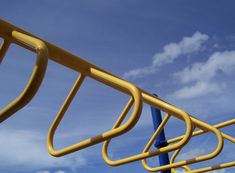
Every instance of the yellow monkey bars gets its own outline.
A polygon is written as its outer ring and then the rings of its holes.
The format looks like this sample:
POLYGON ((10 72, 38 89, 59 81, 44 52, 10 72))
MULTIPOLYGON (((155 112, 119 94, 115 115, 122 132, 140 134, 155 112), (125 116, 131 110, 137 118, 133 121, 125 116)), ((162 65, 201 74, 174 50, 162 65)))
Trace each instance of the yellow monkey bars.
MULTIPOLYGON (((201 161, 206 160, 212 159, 218 155, 218 152, 215 151, 217 150, 221 151, 223 148, 223 144, 221 145, 218 141, 217 148, 212 153, 201 156, 194 158, 177 162, 174 162, 177 156, 183 147, 179 148, 179 149, 174 151, 174 153, 171 158, 170 164, 168 165, 156 167, 150 167, 147 163, 146 159, 142 159, 142 164, 145 169, 149 171, 154 172, 171 169, 173 173, 177 173, 178 172, 174 169, 173 165, 177 165, 177 167, 179 167, 183 168, 187 171, 194 173, 198 173, 203 172, 215 170, 230 167, 235 166, 235 161, 230 162, 217 165, 204 168, 201 168, 196 170, 192 170, 186 165, 196 163, 201 161)), ((162 129, 169 117, 170 116, 166 115, 161 124, 148 143, 143 151, 143 153, 147 151, 150 148, 157 136, 157 135, 162 129)), ((217 129, 218 129, 229 126, 235 124, 235 119, 233 119, 228 121, 214 125, 213 127, 217 129)), ((227 140, 233 143, 235 143, 235 138, 225 133, 220 132, 222 137, 227 140)), ((209 132, 208 130, 204 129, 202 130, 198 130, 192 133, 192 137, 203 134, 209 132)), ((181 136, 174 138, 167 141, 168 145, 178 141, 183 137, 185 136, 181 136)), ((218 133, 217 135, 216 134, 218 140, 218 133)))
MULTIPOLYGON (((0 35, 4 40, 10 44, 13 43, 23 47, 31 51, 36 51, 30 46, 30 43, 25 40, 25 44, 18 40, 13 36, 13 33, 17 33, 17 35, 22 35, 30 37, 35 38, 35 40, 30 40, 32 42, 37 39, 44 43, 48 50, 48 58, 56 62, 76 71, 80 73, 81 75, 75 83, 69 95, 62 106, 58 114, 49 131, 48 136, 48 149, 50 153, 55 156, 61 156, 81 149, 104 141, 120 135, 130 130, 137 122, 139 118, 142 108, 142 101, 155 106, 164 111, 168 112, 173 115, 185 121, 186 125, 186 132, 185 136, 181 139, 180 145, 182 146, 187 143, 191 135, 192 131, 191 119, 189 118, 188 114, 172 105, 169 104, 138 88, 132 84, 111 74, 88 62, 52 44, 40 39, 33 35, 21 29, 2 20, 0 20, 0 35), (127 122, 119 127, 108 131, 96 136, 83 141, 79 143, 65 148, 55 152, 52 140, 57 127, 72 99, 85 77, 89 77, 95 80, 111 87, 119 91, 131 96, 131 103, 129 102, 127 103, 134 106, 132 114, 127 122)), ((1 110, 0 114, 0 118, 4 120, 12 115, 14 113, 6 115, 1 110)), ((9 107, 13 107, 15 105, 10 104, 9 107)))
MULTIPOLYGON (((192 173, 199 173, 211 171, 219 169, 221 169, 235 166, 235 161, 231 161, 231 162, 224 163, 216 165, 206 167, 194 170, 192 170, 187 166, 186 166, 182 168, 189 172, 192 173)), ((227 126, 234 125, 235 123, 235 119, 232 119, 215 125, 213 126, 218 129, 225 127, 229 127, 227 126)), ((224 139, 225 139, 233 143, 235 143, 235 138, 225 133, 221 133, 224 139)), ((175 159, 181 150, 183 148, 179 148, 181 149, 176 150, 172 156, 171 159, 170 163, 173 163, 175 159)), ((200 135, 206 133, 206 131, 200 130, 193 132, 192 136, 195 136, 200 135)), ((174 140, 169 140, 168 143, 171 143, 176 141, 180 139, 183 136, 176 138, 172 139, 174 140)), ((178 173, 174 167, 171 171, 173 172, 171 173, 178 173)), ((148 168, 149 167, 143 164, 143 165, 147 170, 148 168)))
MULTIPOLYGON (((190 168, 186 165, 210 159, 218 155, 223 147, 223 139, 225 138, 234 142, 234 138, 226 134, 220 132, 218 129, 229 124, 228 122, 220 125, 212 126, 189 115, 184 111, 164 101, 126 81, 68 52, 15 26, 5 21, 0 19, 0 36, 4 41, 0 48, 0 61, 1 63, 11 43, 12 44, 16 44, 20 46, 36 53, 37 57, 36 63, 29 81, 22 93, 14 100, 0 111, 0 122, 4 121, 27 104, 33 97, 36 93, 43 79, 46 70, 48 58, 64 66, 80 73, 80 75, 75 82, 69 94, 65 100, 49 130, 47 140, 48 150, 51 155, 58 157, 74 152, 99 143, 104 142, 102 154, 105 161, 110 165, 116 166, 139 160, 142 160, 142 163, 145 168, 150 171, 158 171, 170 169, 177 171, 173 168, 181 167, 190 172, 190 168), (53 140, 55 132, 70 104, 86 77, 89 77, 112 88, 130 96, 130 98, 126 106, 111 130, 102 133, 73 145, 63 148, 58 150, 54 149, 53 140), (117 137, 127 132, 133 128, 138 121, 141 114, 143 102, 157 108, 162 111, 166 112, 166 116, 162 123, 151 138, 142 153, 114 161, 109 159, 108 154, 108 147, 112 138, 117 137), (211 132, 215 134, 217 138, 217 147, 212 153, 194 158, 195 159, 186 160, 174 163, 175 158, 181 149, 187 144, 191 137, 201 134, 207 132, 211 132), (171 116, 173 116, 185 122, 185 135, 171 139, 167 142, 174 144, 152 151, 148 151, 161 130, 171 116), (175 151, 176 153, 169 165, 161 166, 156 168, 152 168, 148 166, 145 159, 161 154, 165 153, 175 151), (130 110, 131 107, 134 107, 132 113, 127 121, 123 125, 122 122, 130 110), (201 129, 201 130, 194 132, 192 131, 197 127, 201 129)), ((223 167, 235 166, 233 162, 220 166, 223 167)))

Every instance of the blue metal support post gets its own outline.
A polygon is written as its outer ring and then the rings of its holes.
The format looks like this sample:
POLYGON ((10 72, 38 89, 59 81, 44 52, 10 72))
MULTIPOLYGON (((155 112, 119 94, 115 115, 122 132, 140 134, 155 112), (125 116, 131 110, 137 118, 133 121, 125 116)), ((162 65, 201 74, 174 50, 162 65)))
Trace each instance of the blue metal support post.
MULTIPOLYGON (((156 131, 159 125, 161 124, 162 120, 161 112, 160 110, 156 108, 151 106, 152 120, 153 120, 154 130, 156 131)), ((159 149, 160 148, 164 147, 168 145, 166 139, 164 129, 162 129, 162 130, 159 134, 159 135, 156 139, 154 146, 159 149)), ((160 166, 166 165, 169 164, 169 157, 168 153, 163 154, 159 155, 159 160, 160 166)), ((166 171, 161 171, 161 173, 171 173, 171 170, 164 170, 166 171)), ((157 96, 156 94, 153 95, 157 96)))

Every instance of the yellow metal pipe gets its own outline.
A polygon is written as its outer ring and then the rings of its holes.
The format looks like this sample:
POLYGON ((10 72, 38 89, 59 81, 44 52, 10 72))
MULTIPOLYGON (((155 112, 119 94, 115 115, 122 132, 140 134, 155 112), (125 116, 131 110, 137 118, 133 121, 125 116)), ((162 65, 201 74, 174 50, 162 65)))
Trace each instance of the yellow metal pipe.
POLYGON ((202 168, 195 170, 190 171, 187 173, 200 173, 212 171, 222 169, 231 167, 235 166, 235 161, 230 162, 216 165, 203 168, 202 168))
MULTIPOLYGON (((184 173, 201 173, 211 171, 222 169, 223 169, 235 166, 235 161, 231 161, 231 162, 224 163, 216 165, 206 167, 197 169, 195 170, 191 170, 187 165, 187 169, 185 166, 184 168, 187 172, 184 173)), ((174 173, 179 173, 174 169, 176 168, 172 168, 171 171, 174 173)), ((174 154, 175 156, 176 157, 178 153, 177 151, 179 150, 176 150, 174 154)), ((172 163, 174 160, 173 158, 173 160, 172 163)))
MULTIPOLYGON (((37 55, 37 57, 35 65, 32 73, 28 83, 27 84, 25 88, 19 96, 1 110, 0 111, 0 122, 1 122, 8 118, 13 114, 26 105, 34 96, 38 90, 43 79, 46 70, 48 58, 48 54, 46 45, 41 41, 37 39, 27 35, 21 33, 16 31, 11 32, 12 38, 13 38, 25 45, 29 46, 36 51, 37 55)), ((9 41, 6 41, 2 48, 3 48, 3 53, 2 51, 1 55, 4 55, 6 50, 9 45, 9 41)))
MULTIPOLYGON (((229 162, 213 166, 211 166, 207 167, 194 170, 188 170, 188 172, 198 173, 210 171, 221 169, 229 167, 235 166, 235 161, 230 161, 232 162, 229 162)), ((231 119, 233 120, 229 120, 225 122, 224 122, 214 125, 215 128, 220 128, 227 127, 227 126, 235 124, 235 119, 231 119)), ((175 159, 179 153, 182 148, 177 150, 176 150, 172 156, 171 159, 170 163, 173 163, 175 159)), ((226 139, 233 143, 234 143, 234 138, 226 134, 222 133, 222 136, 226 139)), ((204 131, 198 130, 200 131, 195 131, 197 132, 201 132, 200 134, 202 134, 206 132, 204 131)), ((172 172, 177 173, 177 171, 173 168, 172 167, 172 172)), ((199 133, 197 133, 193 132, 198 135, 199 135, 199 133)))
MULTIPOLYGON (((234 124, 235 124, 235 119, 231 119, 233 120, 230 120, 214 125, 213 126, 218 129, 221 128, 234 124)), ((182 136, 176 137, 169 140, 166 142, 169 144, 179 141, 183 137, 185 136, 183 134, 182 136)), ((222 136, 228 140, 232 141, 231 142, 235 143, 235 138, 233 137, 231 137, 231 136, 221 132, 222 136)), ((209 131, 202 130, 198 130, 194 132, 193 132, 192 136, 197 136, 208 132, 209 131)))
POLYGON ((32 37, 42 41, 47 46, 48 50, 48 58, 68 68, 81 73, 89 75, 90 68, 94 68, 105 72, 109 74, 110 73, 96 66, 73 54, 46 41, 24 30, 5 21, 1 19, 0 20, 0 37, 1 37, 8 42, 13 43, 14 43, 27 49, 31 51, 35 52, 35 48, 34 50, 31 46, 26 45, 12 37, 12 33, 13 31, 17 31, 24 34, 32 37))
MULTIPOLYGON (((85 78, 85 76, 81 75, 80 75, 75 82, 75 83, 72 88, 69 94, 63 104, 58 113, 49 130, 47 140, 47 144, 49 153, 54 156, 59 155, 61 152, 61 150, 57 151, 54 149, 53 140, 55 132, 64 115, 77 92, 85 78)), ((63 153, 63 150, 62 151, 63 153)))
MULTIPOLYGON (((177 150, 176 150, 173 155, 172 155, 170 160, 170 164, 174 163, 174 161, 177 156, 178 155, 182 148, 181 148, 177 150)), ((185 165, 180 167, 182 168, 188 172, 192 171, 191 170, 189 166, 185 165)), ((171 171, 173 173, 178 173, 176 169, 177 168, 172 168, 171 171)))
MULTIPOLYGON (((146 158, 163 153, 167 151, 168 152, 173 150, 177 148, 175 148, 171 150, 168 150, 168 148, 170 148, 173 146, 168 146, 168 147, 166 151, 166 149, 166 147, 162 148, 159 150, 151 152, 143 151, 143 153, 132 156, 122 159, 116 160, 114 161, 108 158, 107 149, 108 151, 108 146, 110 142, 110 140, 108 140, 104 142, 103 150, 102 153, 103 153, 103 157, 106 163, 113 166, 116 166, 128 163, 139 160, 143 158, 146 158)), ((223 142, 222 137, 219 131, 215 128, 191 116, 190 118, 193 119, 194 125, 200 128, 204 129, 209 130, 215 134, 217 136, 218 140, 218 145, 216 149, 211 153, 205 156, 201 156, 197 158, 197 162, 207 160, 218 155, 220 152, 223 146, 223 142)), ((170 109, 172 105, 168 104, 165 102, 159 99, 157 99, 150 95, 142 92, 143 101, 164 111, 170 112, 171 113, 175 115, 179 118, 182 119, 180 116, 173 111, 174 109, 174 105, 170 111, 170 109), (157 105, 154 105, 154 101, 158 103, 157 105)), ((162 170, 166 170, 170 168, 171 167, 179 167, 176 165, 178 165, 182 166, 188 164, 185 162, 178 162, 180 163, 175 163, 169 166, 165 167, 163 166, 158 168, 157 171, 162 170)), ((148 170, 153 171, 152 168, 147 168, 148 170)), ((179 145, 178 148, 182 147, 184 145, 179 145)), ((155 172, 157 168, 153 168, 155 172)), ((190 124, 190 129, 192 128, 190 124)), ((116 128, 115 126, 112 128, 116 128)))
MULTIPOLYGON (((111 160, 108 155, 108 147, 111 140, 106 140, 104 143, 102 152, 103 158, 107 164, 111 165, 112 166, 116 166, 129 163, 135 161, 140 160, 151 157, 168 152, 172 151, 184 146, 187 143, 191 136, 192 132, 192 127, 191 120, 186 112, 183 111, 170 104, 159 99, 154 96, 149 94, 145 92, 142 92, 142 96, 143 102, 144 102, 158 108, 179 118, 185 122, 186 124, 186 130, 184 138, 179 142, 173 145, 168 146, 151 152, 145 152, 128 157, 117 160, 111 160)), ((120 123, 120 121, 113 126, 113 129, 117 128, 120 123)), ((119 116, 122 117, 123 115, 119 116)))
MULTIPOLYGON (((92 143, 94 144, 98 141, 102 141, 112 136, 113 137, 121 134, 131 129, 135 124, 138 120, 141 111, 142 105, 140 94, 148 96, 156 101, 157 99, 151 95, 139 89, 133 85, 113 75, 78 57, 60 48, 59 48, 52 44, 40 39, 44 42, 48 49, 49 58, 54 61, 76 71, 80 72, 83 76, 88 76, 113 88, 127 94, 132 96, 134 100, 134 109, 133 114, 129 120, 123 125, 116 129, 113 129, 104 135, 98 136, 94 138, 97 140, 93 140, 89 145, 92 143), (115 132, 114 134, 110 133, 111 132, 115 132)), ((2 26, 0 29, 0 36, 9 42, 17 44, 24 47, 31 51, 35 51, 32 47, 27 44, 24 44, 20 41, 11 36, 11 32, 15 30, 31 36, 37 37, 7 22, 0 20, 0 25, 2 26)), ((186 143, 189 139, 191 131, 190 130, 191 122, 186 113, 178 109, 171 105, 170 104, 171 110, 173 107, 173 114, 176 116, 182 117, 181 119, 187 119, 187 134, 180 143, 182 144, 186 143), (178 114, 184 114, 183 117, 178 114)), ((169 108, 165 108, 170 105, 159 100, 156 105, 164 108, 167 110, 169 108), (164 103, 164 106, 160 105, 164 103)), ((71 148, 81 148, 76 145, 71 148)), ((84 146, 88 145, 88 141, 84 146)), ((172 112, 172 110, 168 111, 172 112)))
POLYGON ((0 36, 5 40, 0 52, 0 59, 2 60, 10 44, 14 43, 38 54, 37 63, 37 67, 33 73, 31 78, 22 95, 13 102, 10 107, 8 106, 1 110, 0 115, 0 120, 4 120, 28 103, 36 92, 43 78, 45 72, 47 59, 46 57, 62 65, 81 73, 80 79, 79 77, 74 86, 67 97, 51 127, 48 134, 48 149, 51 154, 55 156, 61 156, 90 146, 104 141, 103 155, 106 162, 111 165, 119 165, 138 160, 145 159, 152 156, 176 150, 182 148, 190 139, 192 135, 192 130, 195 126, 205 131, 211 131, 217 136, 218 142, 217 148, 211 153, 205 156, 200 156, 193 160, 189 160, 176 163, 157 168, 150 168, 145 165, 149 171, 163 170, 201 161, 214 157, 219 154, 223 146, 223 137, 218 129, 203 122, 188 114, 182 110, 154 96, 126 81, 68 52, 19 28, 5 21, 0 19, 0 36), (130 100, 112 129, 99 135, 62 149, 55 150, 53 146, 53 140, 54 134, 67 109, 85 77, 90 77, 93 79, 111 87, 119 91, 131 96, 130 100), (185 135, 177 139, 178 143, 151 152, 145 151, 140 154, 126 158, 114 161, 109 160, 107 152, 109 143, 111 139, 129 131, 138 122, 142 107, 143 102, 155 107, 163 111, 184 121, 186 125, 185 135), (125 124, 121 125, 121 123, 132 105, 134 106, 131 116, 125 124), (35 76, 39 80, 35 82, 35 76), (48 48, 48 52, 46 52, 46 48, 48 48))
MULTIPOLYGON (((75 83, 73 87, 65 101, 63 105, 58 113, 56 118, 51 127, 48 134, 48 150, 50 154, 57 157, 65 155, 99 143, 111 138, 115 137, 127 132, 128 131, 134 126, 139 119, 142 108, 142 103, 139 90, 133 85, 125 81, 95 69, 91 69, 91 73, 105 83, 112 83, 122 88, 130 93, 131 97, 131 103, 134 106, 132 114, 127 122, 119 127, 105 132, 97 136, 90 138, 78 143, 64 148, 57 151, 53 148, 53 138, 54 134, 68 107, 83 81, 83 77, 81 76, 75 83)), ((128 102, 129 106, 130 102, 128 102)))
POLYGON ((3 40, 3 42, 0 47, 0 65, 2 61, 10 45, 10 42, 9 42, 5 40, 3 40))
MULTIPOLYGON (((224 144, 223 138, 219 130, 214 127, 207 124, 199 120, 194 117, 190 116, 191 119, 193 124, 196 126, 194 127, 202 128, 215 134, 217 138, 218 142, 216 149, 212 152, 206 155, 200 156, 197 157, 193 159, 180 161, 166 165, 157 167, 150 167, 147 163, 146 159, 144 159, 142 160, 142 164, 146 170, 150 171, 151 172, 155 172, 159 171, 168 170, 174 168, 183 166, 189 164, 200 162, 216 157, 221 151, 223 147, 223 142, 224 144)), ((149 145, 149 143, 153 143, 155 139, 156 138, 151 138, 147 145, 149 145)), ((150 148, 146 148, 143 150, 143 154, 144 153, 150 148)), ((177 148, 180 149, 184 146, 177 148)))

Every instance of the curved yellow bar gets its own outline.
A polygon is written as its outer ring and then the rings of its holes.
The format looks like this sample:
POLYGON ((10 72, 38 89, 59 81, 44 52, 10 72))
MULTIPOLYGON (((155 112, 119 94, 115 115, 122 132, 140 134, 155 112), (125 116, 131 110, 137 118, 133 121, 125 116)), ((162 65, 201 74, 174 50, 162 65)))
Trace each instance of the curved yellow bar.
MULTIPOLYGON (((207 167, 194 170, 189 169, 191 170, 189 171, 187 170, 188 172, 193 173, 198 173, 210 171, 226 168, 230 167, 235 166, 235 161, 230 161, 232 162, 229 162, 217 165, 207 167)), ((221 128, 229 126, 235 124, 235 119, 231 119, 233 120, 230 120, 214 125, 215 128, 221 128)), ((221 133, 224 139, 226 139, 233 143, 235 143, 235 138, 230 136, 231 135, 224 134, 226 133, 221 133)), ((175 159, 179 153, 182 148, 181 149, 174 151, 176 152, 172 155, 170 163, 173 163, 175 159)), ((207 132, 205 131, 199 130, 194 132, 193 131, 193 136, 199 135, 207 132)), ((173 167, 171 171, 174 173, 178 173, 177 172, 173 167)))
MULTIPOLYGON (((40 40, 22 33, 15 31, 14 31, 10 34, 12 34, 12 39, 16 40, 15 41, 15 42, 19 42, 24 45, 33 49, 34 49, 37 54, 37 57, 35 65, 32 73, 28 83, 27 84, 25 88, 20 95, 0 111, 0 122, 2 122, 8 118, 27 104, 34 96, 38 90, 43 79, 46 70, 48 58, 48 54, 46 45, 40 40)), ((2 47, 1 48, 0 58, 2 59, 6 52, 8 47, 9 47, 10 43, 8 40, 5 40, 2 47)))
MULTIPOLYGON (((182 168, 188 172, 192 171, 191 170, 188 166, 185 165, 185 166, 180 167, 182 168)), ((177 173, 173 171, 172 171, 172 173, 177 173)))
POLYGON ((2 61, 10 45, 10 42, 6 41, 8 40, 3 40, 3 42, 0 47, 0 65, 2 61))
MULTIPOLYGON (((216 149, 212 152, 206 155, 200 156, 199 156, 193 159, 185 160, 173 163, 171 163, 167 165, 156 167, 151 167, 148 165, 146 159, 142 160, 142 164, 145 169, 151 172, 155 172, 159 171, 168 170, 174 168, 183 166, 189 164, 200 162, 216 157, 221 151, 223 147, 224 142, 223 139, 221 132, 216 128, 201 121, 192 116, 189 117, 191 118, 193 125, 194 123, 194 128, 198 127, 206 131, 209 131, 215 134, 217 138, 218 142, 216 149)), ((155 138, 151 138, 149 142, 146 146, 142 153, 144 153, 149 150, 151 145, 152 145, 155 140, 157 136, 155 138)), ((178 150, 179 150, 183 147, 179 147, 178 150)), ((177 153, 177 150, 176 151, 177 153)))
MULTIPOLYGON (((161 100, 156 98, 150 94, 136 87, 130 83, 124 80, 119 78, 112 74, 64 50, 44 40, 37 38, 43 41, 48 49, 48 58, 69 68, 78 72, 83 76, 90 77, 93 79, 111 87, 132 97, 134 106, 133 112, 129 120, 125 124, 121 126, 106 132, 96 137, 91 138, 66 148, 56 151, 53 147, 53 136, 60 121, 60 118, 63 117, 64 111, 59 111, 56 119, 52 125, 49 132, 48 137, 48 148, 50 153, 55 156, 59 156, 70 153, 77 150, 87 147, 122 134, 128 131, 135 125, 139 118, 142 107, 142 102, 155 106, 164 111, 185 121, 186 125, 186 135, 173 147, 177 148, 186 144, 190 138, 192 132, 191 121, 187 113, 161 100)), ((32 34, 17 27, 5 21, 0 19, 0 37, 2 37, 9 42, 17 44, 31 51, 36 51, 33 48, 19 41, 12 38, 10 34, 14 31, 17 31, 33 37, 38 38, 32 34)), ((68 100, 72 100, 72 96, 69 95, 61 109, 66 111, 66 107, 70 104, 68 100)), ((175 150, 170 146, 167 150, 161 151, 160 153, 164 152, 168 152, 168 149, 175 150)), ((155 152, 156 153, 151 153, 156 154, 160 152, 155 152)), ((150 155, 147 157, 151 157, 151 154, 150 155)), ((147 153, 144 155, 148 155, 147 153)), ((141 159, 145 157, 141 157, 141 159)))
POLYGON ((111 138, 115 137, 127 132, 128 131, 136 124, 139 119, 141 111, 142 111, 142 105, 141 96, 139 90, 133 85, 121 79, 115 77, 103 72, 96 69, 91 68, 90 72, 92 73, 94 77, 99 78, 99 79, 108 83, 111 83, 122 88, 127 91, 128 91, 131 96, 131 101, 129 101, 127 105, 134 105, 133 112, 129 119, 126 123, 119 127, 105 132, 99 135, 85 140, 73 145, 56 151, 53 146, 53 139, 55 131, 63 117, 72 100, 82 83, 84 79, 84 76, 82 75, 78 78, 65 101, 57 115, 57 116, 52 125, 49 131, 48 136, 48 150, 50 154, 57 157, 65 155, 99 143, 111 138))
MULTIPOLYGON (((191 136, 192 130, 191 120, 188 115, 188 114, 181 110, 157 98, 156 97, 145 92, 142 92, 142 96, 143 102, 147 103, 158 108, 167 112, 166 118, 165 118, 160 126, 156 132, 155 135, 156 136, 158 135, 165 124, 168 120, 170 116, 169 113, 170 113, 184 121, 186 124, 186 130, 184 138, 183 138, 177 143, 170 146, 164 147, 160 149, 150 152, 146 151, 142 153, 131 156, 117 160, 111 160, 108 155, 108 147, 111 141, 111 139, 104 142, 102 152, 103 158, 106 163, 112 166, 116 166, 129 163, 132 162, 155 156, 161 154, 175 150, 182 147, 187 143, 191 136)), ((124 110, 118 120, 113 127, 113 129, 114 129, 118 128, 126 115, 124 114, 128 111, 124 110)), ((129 110, 129 107, 124 108, 129 110)))
MULTIPOLYGON (((181 149, 176 150, 172 156, 170 162, 170 164, 174 163, 174 161, 177 156, 181 150, 183 148, 179 148, 181 149)), ((189 166, 187 165, 183 165, 185 166, 182 166, 180 167, 184 169, 188 172, 192 171, 191 170, 189 166)), ((171 171, 173 173, 178 173, 176 169, 177 168, 172 168, 171 171)))
MULTIPOLYGON (((58 113, 48 133, 48 149, 51 154, 55 156, 61 156, 96 144, 104 141, 103 152, 103 156, 106 162, 110 165, 120 165, 138 160, 142 160, 143 165, 150 171, 166 170, 170 168, 181 167, 188 169, 185 165, 202 161, 217 156, 220 152, 223 146, 223 138, 227 134, 221 134, 218 129, 203 122, 170 104, 138 88, 132 84, 86 61, 81 58, 70 53, 15 26, 5 21, 0 19, 0 35, 4 40, 0 52, 0 62, 1 62, 10 44, 14 43, 29 50, 37 53, 37 62, 29 82, 21 95, 9 105, 0 112, 0 121, 3 121, 15 112, 27 104, 32 98, 36 92, 43 78, 46 69, 47 57, 56 62, 81 74, 75 83, 64 103, 58 113), (85 77, 89 77, 113 88, 114 89, 131 96, 129 101, 112 129, 99 135, 62 149, 55 150, 53 144, 53 138, 57 128, 80 86, 85 78, 85 77), (167 118, 151 139, 143 152, 134 156, 114 161, 110 160, 107 153, 109 143, 112 137, 116 137, 130 130, 138 122, 142 107, 143 102, 159 109, 167 113, 166 119, 167 118), (217 136, 218 142, 217 148, 211 153, 205 156, 200 156, 192 160, 183 161, 156 168, 149 168, 144 159, 164 153, 181 149, 191 138, 193 129, 197 127, 205 131, 211 131, 217 136), (185 122, 186 126, 185 135, 172 140, 177 143, 148 153, 149 148, 148 147, 152 145, 154 139, 171 116, 175 116, 185 122), (121 123, 129 111, 132 105, 134 106, 133 111, 129 119, 125 124, 121 125, 121 123)), ((221 165, 224 166, 228 166, 232 163, 221 165)), ((225 137, 231 139, 228 135, 225 137)))
MULTIPOLYGON (((179 149, 175 151, 171 158, 170 163, 170 164, 174 162, 174 160, 177 155, 176 153, 180 151, 182 149, 179 149)), ((187 173, 188 173, 191 171, 192 171, 188 165, 184 165, 184 166, 179 167, 183 169, 186 171, 188 172, 187 173)), ((171 173, 178 173, 176 169, 177 168, 172 168, 171 171, 171 173)), ((185 173, 186 173, 187 172, 184 172, 185 173)))
POLYGON ((216 165, 203 168, 202 168, 195 170, 190 171, 189 173, 198 173, 207 172, 211 171, 216 170, 227 168, 235 166, 235 161, 233 161, 231 162, 225 163, 216 165))
MULTIPOLYGON (((212 126, 218 129, 229 126, 235 124, 235 119, 233 119, 226 121, 212 126)), ((170 144, 176 142, 184 137, 184 135, 177 137, 167 140, 167 143, 170 144)), ((235 143, 235 138, 230 136, 230 135, 225 134, 227 133, 222 133, 221 131, 222 136, 226 139, 231 141, 231 142, 235 143)), ((192 136, 195 136, 203 134, 209 132, 205 130, 196 130, 198 131, 194 131, 192 134, 192 136)))

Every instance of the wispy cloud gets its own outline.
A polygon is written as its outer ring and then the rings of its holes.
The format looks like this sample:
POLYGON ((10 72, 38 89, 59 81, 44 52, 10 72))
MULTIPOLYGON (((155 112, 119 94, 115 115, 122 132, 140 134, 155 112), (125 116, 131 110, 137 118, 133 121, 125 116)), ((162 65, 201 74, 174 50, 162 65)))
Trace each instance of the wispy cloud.
POLYGON ((191 150, 187 152, 180 154, 179 155, 176 160, 186 160, 194 158, 203 154, 206 153, 206 150, 202 148, 198 148, 191 150))
POLYGON ((221 83, 213 81, 214 77, 215 78, 219 71, 224 73, 225 74, 229 74, 234 71, 235 67, 235 51, 225 51, 223 52, 216 52, 211 55, 206 62, 200 62, 194 63, 191 67, 187 67, 183 70, 175 74, 174 77, 183 84, 187 84, 187 85, 180 89, 176 91, 171 95, 175 97, 175 98, 180 99, 192 98, 208 94, 209 93, 217 93, 219 92, 227 86, 223 83, 221 83))
POLYGON ((55 173, 67 173, 64 171, 58 170, 60 171, 56 171, 55 173))
MULTIPOLYGON (((225 169, 222 169, 218 170, 210 171, 210 173, 227 173, 225 169)), ((177 170, 178 173, 185 173, 185 170, 180 171, 182 170, 177 170)))
POLYGON ((173 42, 168 44, 164 46, 163 51, 159 53, 156 53, 153 57, 152 64, 149 66, 141 68, 133 69, 125 73, 124 74, 124 78, 136 78, 145 76, 151 74, 155 73, 158 68, 164 65, 171 63, 176 59, 180 57, 182 57, 182 55, 187 55, 194 52, 200 51, 202 47, 203 43, 209 39, 209 35, 203 34, 199 32, 195 32, 191 37, 183 37, 181 41, 177 43, 173 42))
MULTIPOLYGON (((75 169, 80 167, 86 165, 86 161, 85 157, 81 154, 76 153, 76 155, 70 155, 63 157, 59 158, 55 158, 49 155, 46 148, 45 144, 45 140, 43 136, 39 133, 30 131, 20 130, 13 130, 10 129, 6 130, 0 130, 0 149, 1 147, 0 154, 1 155, 0 162, 0 167, 16 167, 25 166, 29 168, 37 169, 50 167, 58 167, 58 165, 61 167, 66 167, 71 169, 75 169), (11 160, 14 159, 14 161, 11 160)), ((47 172, 41 172, 39 173, 49 173, 47 172)))
MULTIPOLYGON (((35 172, 38 173, 52 173, 50 171, 46 170, 42 171, 35 172)), ((64 171, 58 170, 60 171, 56 171, 53 173, 67 173, 64 171)))
POLYGON ((235 66, 235 51, 226 51, 222 52, 216 52, 211 55, 206 62, 202 62, 194 63, 191 67, 187 67, 183 70, 175 74, 176 78, 180 80, 182 84, 183 83, 187 83, 195 81, 207 81, 215 77, 218 71, 221 71, 225 73, 229 73, 232 71, 235 66))
POLYGON ((219 169, 221 170, 216 170, 209 172, 212 173, 226 173, 228 172, 224 169, 219 169))
POLYGON ((221 91, 225 86, 221 84, 216 83, 212 83, 199 81, 194 85, 190 86, 186 86, 176 91, 172 94, 173 97, 179 99, 184 99, 197 97, 211 93, 216 93, 221 91))
POLYGON ((39 171, 35 173, 50 173, 50 171, 45 170, 43 171, 39 171))

